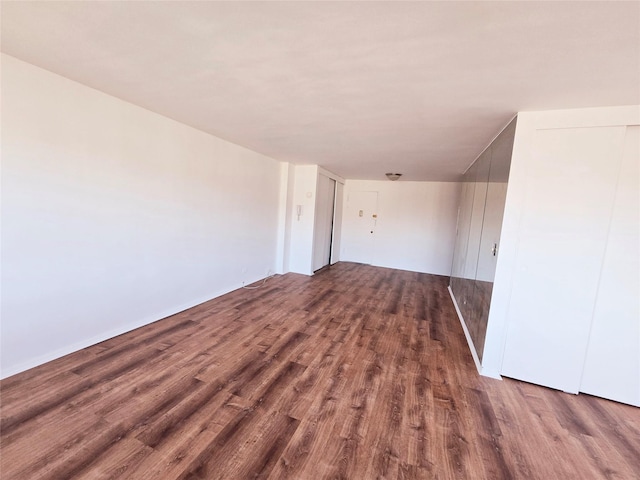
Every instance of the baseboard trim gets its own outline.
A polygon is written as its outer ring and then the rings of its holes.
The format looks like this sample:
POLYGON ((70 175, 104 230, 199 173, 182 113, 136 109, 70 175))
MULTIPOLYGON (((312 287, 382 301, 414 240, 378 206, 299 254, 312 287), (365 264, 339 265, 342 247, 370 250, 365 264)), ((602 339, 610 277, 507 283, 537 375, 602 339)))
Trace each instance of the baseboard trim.
MULTIPOLYGON (((101 333, 55 350, 29 359, 18 364, 10 366, 1 371, 0 379, 3 379, 49 362, 83 349, 153 323, 182 312, 213 299, 231 292, 238 289, 242 288, 243 284, 237 285, 231 287, 183 304, 147 317, 138 321, 101 333)), ((245 282, 247 284, 255 283, 261 279, 257 279, 245 282)))

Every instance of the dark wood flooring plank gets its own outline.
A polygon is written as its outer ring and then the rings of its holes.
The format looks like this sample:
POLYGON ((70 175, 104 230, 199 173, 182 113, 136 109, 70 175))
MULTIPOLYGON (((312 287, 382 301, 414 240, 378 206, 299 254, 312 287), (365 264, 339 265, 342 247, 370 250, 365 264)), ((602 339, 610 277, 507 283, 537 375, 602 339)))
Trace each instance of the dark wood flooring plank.
POLYGON ((225 480, 230 478, 257 479, 267 479, 280 457, 282 452, 295 432, 299 424, 298 420, 275 411, 262 415, 253 432, 247 435, 245 441, 240 444, 235 452, 225 462, 215 466, 215 471, 211 472, 206 478, 225 480))
POLYGON ((114 444, 103 454, 95 457, 93 461, 85 465, 84 469, 78 471, 73 477, 74 479, 97 480, 106 480, 122 478, 131 478, 130 473, 134 469, 148 456, 152 453, 153 449, 131 438, 124 438, 114 444))
POLYGON ((168 433, 156 447, 151 454, 124 478, 133 478, 142 480, 171 479, 184 478, 190 470, 190 466, 200 458, 206 459, 208 450, 218 437, 238 415, 249 410, 229 395, 227 396, 219 396, 199 410, 196 415, 191 416, 176 429, 168 433))

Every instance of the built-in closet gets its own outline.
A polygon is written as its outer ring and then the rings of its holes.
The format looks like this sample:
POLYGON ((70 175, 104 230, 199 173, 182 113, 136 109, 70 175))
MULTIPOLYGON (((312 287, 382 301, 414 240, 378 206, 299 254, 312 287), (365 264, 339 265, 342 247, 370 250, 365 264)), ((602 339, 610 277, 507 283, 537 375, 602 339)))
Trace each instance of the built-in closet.
POLYGON ((482 359, 498 252, 500 247, 500 234, 502 223, 516 122, 515 118, 486 149, 471 166, 464 175, 458 214, 457 231, 450 286, 465 327, 465 333, 478 367, 482 359))
POLYGON ((475 360, 481 374, 495 377, 506 376, 573 393, 584 392, 640 407, 640 126, 640 106, 624 106, 520 113, 478 158, 464 175, 450 289, 475 360))

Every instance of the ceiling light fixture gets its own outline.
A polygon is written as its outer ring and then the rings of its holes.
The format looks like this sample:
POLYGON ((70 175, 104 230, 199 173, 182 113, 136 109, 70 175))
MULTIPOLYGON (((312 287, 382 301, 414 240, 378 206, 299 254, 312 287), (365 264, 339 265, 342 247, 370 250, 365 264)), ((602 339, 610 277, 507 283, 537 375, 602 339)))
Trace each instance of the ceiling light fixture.
POLYGON ((398 180, 402 175, 403 174, 397 173, 386 173, 386 177, 387 176, 389 180, 394 181, 398 180))

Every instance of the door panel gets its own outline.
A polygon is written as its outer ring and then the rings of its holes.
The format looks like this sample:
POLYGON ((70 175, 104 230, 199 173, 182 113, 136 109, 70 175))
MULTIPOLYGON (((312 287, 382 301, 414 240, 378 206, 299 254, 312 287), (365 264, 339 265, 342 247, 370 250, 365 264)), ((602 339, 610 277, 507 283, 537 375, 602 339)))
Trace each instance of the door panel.
POLYGON ((329 264, 330 260, 335 198, 335 180, 329 178, 323 175, 318 176, 316 215, 314 230, 314 255, 313 270, 315 271, 329 264))
POLYGON ((342 222, 343 218, 342 214, 344 195, 344 185, 336 181, 334 211, 333 232, 331 246, 331 256, 330 263, 333 264, 340 261, 342 230, 342 222))
POLYGON ((378 192, 365 191, 367 192, 352 192, 348 195, 346 207, 344 214, 342 237, 343 244, 342 249, 341 259, 359 263, 370 264, 373 262, 376 221, 378 200, 378 192))
POLYGON ((502 368, 503 375, 574 393, 579 389, 612 210, 621 159, 625 127, 596 127, 538 130, 532 144, 533 161, 528 164, 524 207, 520 223, 517 256, 514 269, 508 316, 508 328, 502 368))
POLYGON ((605 257, 603 265, 580 390, 586 393, 634 405, 640 406, 640 299, 638 295, 640 291, 640 195, 639 189, 640 167, 640 126, 627 127, 624 152, 605 257))

